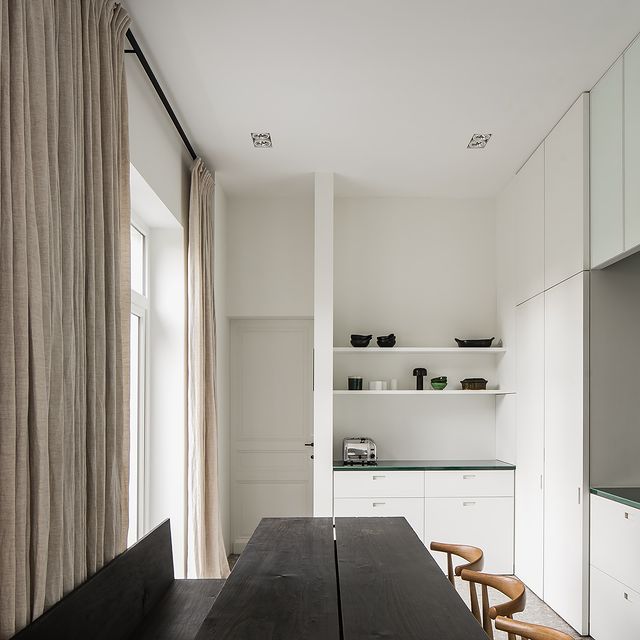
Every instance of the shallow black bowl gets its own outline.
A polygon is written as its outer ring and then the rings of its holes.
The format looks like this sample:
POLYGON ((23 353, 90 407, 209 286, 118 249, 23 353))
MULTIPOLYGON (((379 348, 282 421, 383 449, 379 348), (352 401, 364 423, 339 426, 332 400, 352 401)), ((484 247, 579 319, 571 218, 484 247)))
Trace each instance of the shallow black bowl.
POLYGON ((454 338, 459 347, 476 347, 474 348, 483 347, 487 348, 490 347, 495 337, 487 339, 462 339, 454 338))
POLYGON ((373 336, 371 335, 367 335, 351 334, 350 338, 351 346, 361 348, 368 346, 373 336))

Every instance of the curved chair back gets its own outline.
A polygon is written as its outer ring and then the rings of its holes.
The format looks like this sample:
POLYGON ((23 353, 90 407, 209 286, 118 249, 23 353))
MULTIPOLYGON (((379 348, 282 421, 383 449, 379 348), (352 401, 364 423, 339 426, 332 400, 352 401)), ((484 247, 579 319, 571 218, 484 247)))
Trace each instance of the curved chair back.
MULTIPOLYGON (((499 616, 511 618, 514 613, 522 612, 526 604, 526 591, 524 583, 512 576, 501 576, 483 573, 463 568, 461 575, 462 579, 482 586, 482 625, 489 638, 494 639, 492 621, 499 616), (498 590, 510 599, 506 602, 490 606, 488 594, 488 587, 498 590)), ((509 640, 515 640, 515 636, 509 633, 509 640)))
POLYGON ((572 640, 572 637, 565 633, 547 627, 515 620, 506 617, 498 616, 495 621, 496 629, 508 632, 512 636, 519 635, 524 640, 572 640))
MULTIPOLYGON (((484 555, 482 549, 472 546, 437 542, 433 541, 430 545, 430 550, 447 553, 447 573, 450 581, 455 588, 455 576, 460 576, 463 570, 467 569, 477 571, 481 571, 484 565, 484 555), (454 568, 452 556, 454 555, 463 559, 467 562, 459 565, 454 568)), ((481 619, 476 588, 474 582, 469 583, 470 592, 471 612, 481 624, 481 619)))

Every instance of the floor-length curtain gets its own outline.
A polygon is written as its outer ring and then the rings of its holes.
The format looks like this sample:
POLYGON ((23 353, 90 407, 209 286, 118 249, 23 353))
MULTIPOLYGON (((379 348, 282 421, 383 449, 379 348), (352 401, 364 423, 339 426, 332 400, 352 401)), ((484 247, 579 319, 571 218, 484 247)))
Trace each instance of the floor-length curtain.
POLYGON ((202 161, 197 158, 192 169, 189 218, 188 278, 189 340, 189 396, 188 515, 188 558, 189 574, 202 578, 214 578, 227 577, 229 570, 221 529, 218 472, 218 442, 215 385, 215 324, 213 268, 214 262, 213 177, 202 161))
POLYGON ((0 639, 7 639, 125 548, 128 506, 128 378, 129 254, 128 131, 122 45, 129 18, 112 0, 3 0, 0 24, 0 620, 0 639))

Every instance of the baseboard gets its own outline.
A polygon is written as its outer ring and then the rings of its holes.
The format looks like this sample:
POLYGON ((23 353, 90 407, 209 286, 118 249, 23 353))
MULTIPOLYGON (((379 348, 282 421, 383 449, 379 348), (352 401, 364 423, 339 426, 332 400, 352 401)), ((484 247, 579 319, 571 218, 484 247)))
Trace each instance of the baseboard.
POLYGON ((249 537, 238 537, 233 543, 233 553, 237 555, 241 554, 244 550, 249 540, 249 537))

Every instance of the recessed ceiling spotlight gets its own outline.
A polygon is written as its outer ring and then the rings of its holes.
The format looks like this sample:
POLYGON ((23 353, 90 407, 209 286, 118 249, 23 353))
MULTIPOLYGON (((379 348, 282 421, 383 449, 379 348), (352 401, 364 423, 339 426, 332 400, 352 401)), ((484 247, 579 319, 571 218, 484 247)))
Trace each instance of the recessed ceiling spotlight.
POLYGON ((254 147, 259 148, 271 148, 272 146, 271 133, 251 133, 251 137, 253 142, 254 147))
POLYGON ((472 135, 472 136, 467 147, 469 149, 477 149, 486 147, 488 142, 492 136, 492 134, 483 134, 477 133, 472 135))

